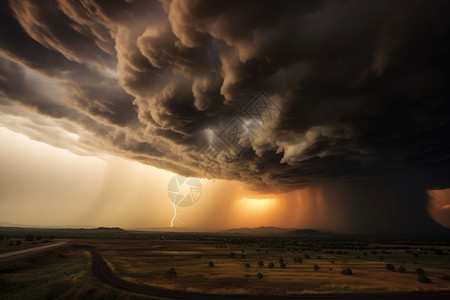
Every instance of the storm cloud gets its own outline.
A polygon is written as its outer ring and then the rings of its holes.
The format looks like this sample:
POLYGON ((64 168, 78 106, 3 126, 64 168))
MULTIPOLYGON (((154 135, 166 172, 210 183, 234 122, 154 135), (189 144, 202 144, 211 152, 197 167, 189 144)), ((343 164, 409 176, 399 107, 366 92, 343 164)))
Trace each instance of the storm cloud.
MULTIPOLYGON (((450 3, 446 1, 128 1, 44 1, 18 0, 2 3, 0 20, 0 104, 5 126, 14 127, 7 119, 14 114, 54 119, 56 124, 79 136, 76 148, 118 155, 188 176, 241 180, 260 190, 287 190, 334 181, 353 186, 368 180, 388 182, 398 187, 412 186, 421 191, 450 187, 449 57, 450 49, 449 23, 450 3)), ((61 139, 50 132, 40 138, 48 143, 71 149, 71 145, 61 145, 61 139)), ((425 206, 425 195, 418 205, 410 210, 421 211, 425 206)), ((355 203, 367 203, 386 200, 355 200, 355 203)), ((401 200, 399 206, 409 206, 401 200)))

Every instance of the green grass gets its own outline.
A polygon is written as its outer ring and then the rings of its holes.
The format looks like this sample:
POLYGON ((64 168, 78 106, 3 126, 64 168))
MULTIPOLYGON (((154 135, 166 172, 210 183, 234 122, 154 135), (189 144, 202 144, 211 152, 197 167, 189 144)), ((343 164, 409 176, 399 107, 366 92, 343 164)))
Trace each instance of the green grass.
POLYGON ((1 270, 0 271, 0 299, 150 299, 132 295, 111 289, 105 286, 101 283, 91 276, 91 255, 86 251, 76 250, 65 248, 39 255, 14 264, 1 270))

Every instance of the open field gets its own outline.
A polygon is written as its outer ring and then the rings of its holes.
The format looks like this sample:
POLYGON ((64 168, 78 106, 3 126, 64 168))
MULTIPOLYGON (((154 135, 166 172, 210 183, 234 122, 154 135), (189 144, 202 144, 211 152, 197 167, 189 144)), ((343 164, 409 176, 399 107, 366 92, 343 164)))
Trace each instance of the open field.
MULTIPOLYGON (((395 293, 429 291, 450 291, 450 283, 447 276, 450 272, 449 247, 441 247, 444 254, 436 254, 430 247, 420 250, 413 245, 410 249, 380 250, 380 248, 390 249, 396 246, 379 244, 367 245, 364 250, 354 249, 319 249, 305 245, 293 246, 268 246, 251 243, 245 244, 225 244, 212 241, 176 241, 159 240, 157 241, 142 241, 126 243, 115 241, 106 241, 94 244, 96 248, 102 254, 115 274, 124 279, 137 283, 178 290, 225 294, 252 294, 275 295, 298 294, 364 293, 395 293), (423 268, 432 283, 419 283, 416 268, 423 268), (396 267, 405 267, 405 273, 386 271, 386 264, 392 264, 396 267), (169 268, 176 268, 177 278, 167 279, 166 273, 169 268), (351 268, 354 275, 346 276, 340 273, 343 268, 351 268), (285 268, 280 267, 280 258, 284 260, 285 268), (263 279, 257 279, 257 273, 263 273, 263 279), (302 263, 295 262, 295 258, 302 258, 302 263), (258 265, 259 260, 265 263, 262 267, 258 265), (318 265, 319 269, 314 271, 314 265, 318 265), (211 260, 215 266, 208 266, 211 260), (270 263, 274 264, 273 268, 268 267, 270 263), (250 264, 250 268, 246 268, 246 263, 250 264)), ((409 247, 402 244, 401 248, 409 247)))
POLYGON ((91 239, 72 239, 68 246, 29 258, 0 270, 0 299, 16 299, 21 298, 44 299, 50 298, 69 299, 87 298, 92 299, 110 298, 119 299, 149 299, 149 297, 117 289, 97 280, 92 273, 92 254, 88 247, 92 247, 106 262, 114 276, 137 285, 161 288, 178 292, 182 295, 187 292, 214 295, 238 295, 280 297, 306 295, 314 296, 339 295, 346 296, 387 295, 404 295, 408 293, 418 293, 426 298, 433 295, 450 295, 450 243, 368 240, 357 240, 283 236, 264 237, 260 236, 181 234, 143 234, 140 239, 91 239), (422 268, 430 283, 418 282, 417 268, 422 268), (341 272, 343 268, 350 268, 353 274, 344 276, 341 272), (176 276, 168 276, 169 268, 175 268, 176 276), (395 271, 387 271, 386 264, 393 264, 395 271), (262 280, 257 277, 258 272, 263 275, 262 280), (263 266, 257 265, 262 260, 263 266))

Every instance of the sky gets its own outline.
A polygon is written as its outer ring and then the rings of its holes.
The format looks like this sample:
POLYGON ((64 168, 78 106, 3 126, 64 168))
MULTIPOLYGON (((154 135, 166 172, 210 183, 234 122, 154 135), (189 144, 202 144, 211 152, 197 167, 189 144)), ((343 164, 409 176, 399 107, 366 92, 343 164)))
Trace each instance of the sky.
POLYGON ((0 12, 0 222, 42 226, 118 226, 126 228, 146 228, 167 227, 215 230, 236 227, 276 226, 294 228, 311 228, 362 234, 415 234, 425 236, 448 236, 450 225, 450 181, 449 23, 450 2, 442 1, 138 1, 53 0, 40 3, 30 0, 2 1, 0 12), (196 200, 190 206, 174 204, 189 199, 196 200), (180 183, 175 191, 171 182, 180 183))

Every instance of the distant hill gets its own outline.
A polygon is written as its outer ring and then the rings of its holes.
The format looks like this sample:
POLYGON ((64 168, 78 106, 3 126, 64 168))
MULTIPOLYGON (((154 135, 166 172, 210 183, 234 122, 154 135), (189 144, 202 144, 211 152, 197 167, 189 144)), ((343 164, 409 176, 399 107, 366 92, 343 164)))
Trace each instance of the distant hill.
POLYGON ((319 230, 309 229, 282 228, 276 227, 259 227, 255 228, 236 228, 218 231, 217 233, 222 234, 231 234, 254 235, 282 235, 289 236, 310 237, 322 237, 341 236, 340 234, 336 233, 319 230))
POLYGON ((237 228, 222 230, 217 232, 217 233, 226 234, 234 234, 253 235, 273 235, 286 234, 296 229, 281 228, 277 227, 266 227, 262 226, 264 227, 250 228, 237 228))
POLYGON ((90 230, 109 231, 125 231, 124 229, 117 227, 99 227, 97 228, 91 228, 90 230))

